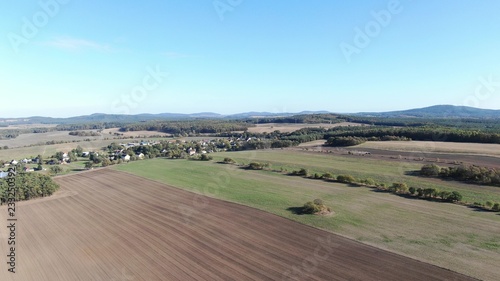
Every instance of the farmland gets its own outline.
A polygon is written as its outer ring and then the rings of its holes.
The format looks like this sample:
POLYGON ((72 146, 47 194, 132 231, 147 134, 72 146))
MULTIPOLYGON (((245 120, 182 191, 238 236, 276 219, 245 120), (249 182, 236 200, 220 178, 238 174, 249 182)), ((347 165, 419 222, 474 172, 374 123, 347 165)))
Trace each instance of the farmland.
POLYGON ((305 128, 332 128, 342 126, 366 126, 363 124, 348 122, 342 122, 338 123, 330 124, 325 123, 317 124, 295 123, 274 123, 256 124, 255 127, 250 127, 247 132, 254 133, 261 133, 268 132, 266 133, 272 132, 277 130, 281 132, 293 132, 305 128))
MULTIPOLYGON (((367 188, 351 187, 349 185, 292 177, 268 171, 250 171, 242 170, 233 165, 227 165, 194 161, 154 159, 115 167, 130 172, 194 192, 254 207, 306 224, 331 231, 358 241, 472 276, 487 280, 494 280, 500 260, 500 237, 497 231, 500 217, 496 213, 478 212, 463 206, 416 200, 410 200, 386 193, 379 193, 367 188), (301 216, 289 211, 289 207, 298 207, 315 198, 321 198, 336 212, 332 217, 301 216)), ((287 167, 298 166, 307 163, 312 167, 322 166, 326 171, 328 166, 326 159, 288 153, 258 151, 253 153, 249 152, 219 154, 216 160, 223 156, 229 156, 236 160, 257 161, 274 159, 273 166, 278 165, 276 161, 286 162, 287 167)), ((366 163, 346 162, 346 169, 353 165, 350 171, 367 167, 366 163)), ((373 171, 388 174, 391 167, 373 171)), ((196 209, 201 213, 204 209, 196 209)))
POLYGON ((361 149, 363 148, 380 149, 396 151, 438 153, 469 154, 495 156, 500 157, 500 144, 490 144, 468 143, 439 142, 423 141, 395 141, 387 142, 380 141, 376 142, 367 142, 356 147, 361 149))
MULTIPOLYGON (((62 189, 52 197, 18 203, 19 226, 17 271, 15 275, 7 272, 5 263, 0 263, 0 280, 220 280, 365 280, 369 279, 390 280, 473 280, 462 275, 365 245, 264 212, 251 208, 201 196, 139 177, 105 169, 56 178, 62 189)), ((175 162, 158 159, 127 166, 139 168, 143 172, 177 166, 175 162)), ((1 207, 0 218, 5 221, 6 209, 1 207)), ((6 228, 1 228, 0 237, 7 238, 6 228)), ((2 253, 6 252, 6 243, 0 243, 2 253)), ((208 164, 211 169, 219 169, 216 164, 208 164)), ((191 169, 202 168, 201 164, 191 169)))

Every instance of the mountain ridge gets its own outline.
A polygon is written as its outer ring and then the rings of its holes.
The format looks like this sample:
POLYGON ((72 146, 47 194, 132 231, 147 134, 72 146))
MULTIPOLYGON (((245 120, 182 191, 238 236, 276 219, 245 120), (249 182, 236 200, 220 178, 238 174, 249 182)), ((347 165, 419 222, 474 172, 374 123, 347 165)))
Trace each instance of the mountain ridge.
POLYGON ((150 113, 132 114, 134 115, 118 114, 94 113, 89 115, 85 115, 61 118, 37 116, 18 118, 0 118, 0 125, 17 124, 32 124, 36 123, 47 124, 61 124, 78 123, 101 122, 141 122, 153 120, 176 120, 199 119, 206 119, 210 118, 217 119, 235 119, 256 118, 269 117, 267 118, 280 117, 286 117, 298 115, 325 114, 336 114, 346 116, 381 117, 382 118, 479 118, 500 118, 500 110, 474 108, 474 107, 446 105, 432 105, 434 106, 404 110, 381 112, 338 113, 326 111, 303 111, 295 113, 286 112, 282 113, 262 112, 254 112, 254 111, 225 115, 212 112, 203 112, 187 114, 183 113, 162 113, 154 114, 150 113))

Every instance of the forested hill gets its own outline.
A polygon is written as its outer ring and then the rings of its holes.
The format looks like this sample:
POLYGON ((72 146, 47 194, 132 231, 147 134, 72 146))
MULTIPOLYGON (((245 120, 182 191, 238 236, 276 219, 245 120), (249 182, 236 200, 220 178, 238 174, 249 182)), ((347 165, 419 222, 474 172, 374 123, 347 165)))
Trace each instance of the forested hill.
POLYGON ((359 116, 388 117, 399 117, 436 118, 500 118, 500 110, 482 109, 471 107, 464 106, 442 105, 437 105, 428 107, 415 109, 398 111, 384 112, 373 112, 375 113, 366 112, 353 114, 359 116))
MULTIPOLYGON (((148 114, 138 114, 134 115, 97 113, 90 115, 79 116, 66 118, 60 118, 42 117, 38 116, 22 118, 0 118, 0 126, 14 125, 19 124, 71 124, 94 123, 115 123, 119 126, 120 124, 158 120, 176 120, 199 119, 260 119, 257 123, 278 121, 290 120, 294 117, 302 118, 305 116, 326 116, 329 118, 334 115, 339 116, 338 114, 333 114, 326 111, 305 111, 297 113, 281 113, 259 112, 250 112, 227 115, 209 112, 196 113, 192 114, 172 113, 148 114)), ((445 105, 438 105, 429 107, 399 111, 383 112, 367 112, 347 114, 341 116, 363 117, 390 118, 445 118, 450 119, 461 118, 484 119, 500 119, 500 110, 481 109, 472 107, 445 105)))

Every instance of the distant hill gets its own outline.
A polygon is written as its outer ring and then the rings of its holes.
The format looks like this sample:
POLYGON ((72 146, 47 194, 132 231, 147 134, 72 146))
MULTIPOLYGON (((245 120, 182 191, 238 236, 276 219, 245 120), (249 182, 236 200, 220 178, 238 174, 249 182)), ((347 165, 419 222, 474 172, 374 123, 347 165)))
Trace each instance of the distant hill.
POLYGON ((366 112, 354 114, 352 115, 361 116, 384 117, 400 117, 433 118, 500 118, 500 110, 481 109, 477 108, 464 106, 442 105, 436 105, 429 107, 414 109, 398 111, 384 112, 366 112))
POLYGON ((259 112, 250 112, 228 115, 223 115, 211 112, 205 112, 189 114, 178 113, 142 114, 131 115, 96 113, 90 115, 78 116, 66 118, 57 118, 36 116, 23 118, 0 118, 0 126, 19 124, 69 124, 92 123, 111 123, 115 122, 118 123, 122 122, 126 123, 133 122, 141 122, 153 120, 178 120, 207 118, 216 119, 221 118, 230 119, 259 118, 260 117, 283 117, 308 114, 317 114, 330 113, 326 111, 306 111, 298 113, 281 113, 259 112))
MULTIPOLYGON (((234 119, 288 117, 299 115, 328 114, 332 112, 326 111, 304 111, 295 113, 248 112, 228 115, 223 115, 211 112, 205 112, 189 114, 178 113, 142 114, 130 115, 97 113, 89 115, 71 117, 67 118, 55 118, 38 116, 22 118, 0 118, 0 127, 4 127, 8 125, 23 124, 70 124, 93 123, 120 123, 143 122, 153 120, 178 120, 207 118, 216 119, 234 119)), ((386 112, 365 112, 349 114, 341 114, 345 116, 348 115, 356 116, 398 118, 496 118, 500 118, 500 110, 493 110, 476 108, 463 106, 441 105, 437 105, 423 108, 386 112)))

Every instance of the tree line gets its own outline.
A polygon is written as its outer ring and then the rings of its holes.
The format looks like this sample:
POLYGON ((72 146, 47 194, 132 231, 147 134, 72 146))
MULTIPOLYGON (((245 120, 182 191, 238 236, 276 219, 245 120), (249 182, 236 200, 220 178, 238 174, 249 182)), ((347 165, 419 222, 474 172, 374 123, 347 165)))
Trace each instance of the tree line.
POLYGON ((440 167, 435 164, 427 164, 422 166, 420 171, 420 175, 424 176, 433 177, 438 177, 447 179, 451 179, 464 182, 478 184, 497 186, 500 186, 500 170, 492 168, 476 166, 477 165, 462 165, 455 167, 440 167))
MULTIPOLYGON (((35 198, 49 196, 59 189, 59 185, 53 181, 51 177, 49 176, 36 173, 26 173, 18 172, 15 178, 15 201, 29 200, 35 198)), ((3 178, 5 179, 0 180, 0 200, 1 204, 6 203, 8 198, 8 185, 7 178, 3 178)))

